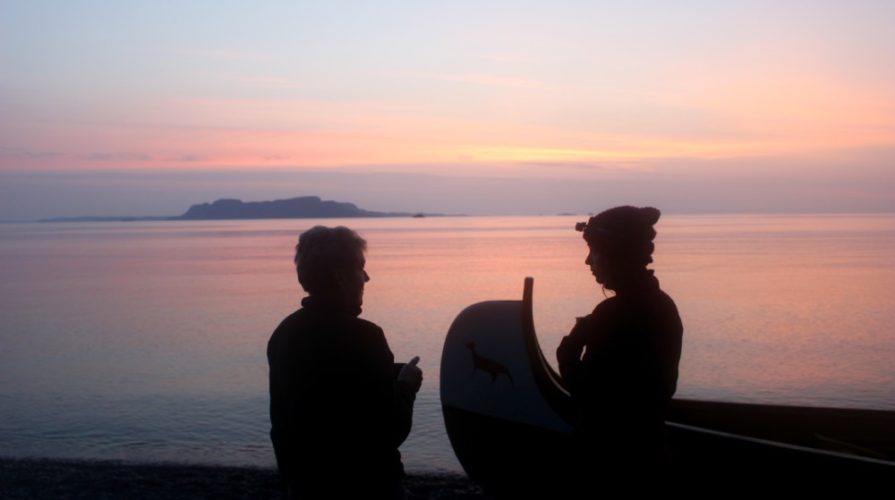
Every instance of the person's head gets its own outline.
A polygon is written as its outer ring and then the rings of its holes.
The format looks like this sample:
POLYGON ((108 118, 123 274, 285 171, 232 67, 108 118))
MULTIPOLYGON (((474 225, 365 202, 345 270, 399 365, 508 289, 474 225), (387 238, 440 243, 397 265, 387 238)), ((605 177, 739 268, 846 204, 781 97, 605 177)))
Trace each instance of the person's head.
POLYGON ((626 279, 643 271, 652 260, 656 231, 653 227, 660 217, 660 212, 657 208, 647 207, 619 206, 602 212, 590 218, 587 223, 577 223, 576 229, 583 232, 583 236, 589 247, 589 252, 585 262, 590 268, 599 283, 613 290, 626 279))
POLYGON ((362 303, 365 282, 370 280, 364 268, 365 260, 366 241, 353 230, 341 226, 333 228, 321 226, 315 226, 300 235, 294 259, 299 283, 309 295, 325 298, 331 301, 359 307, 362 303))

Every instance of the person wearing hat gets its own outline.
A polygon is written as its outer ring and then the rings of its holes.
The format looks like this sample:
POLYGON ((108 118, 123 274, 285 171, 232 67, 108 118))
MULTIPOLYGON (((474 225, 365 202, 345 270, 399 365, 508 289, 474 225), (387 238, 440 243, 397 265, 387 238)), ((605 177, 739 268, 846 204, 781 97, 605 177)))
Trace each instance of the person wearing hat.
POLYGON ((675 303, 660 287, 653 270, 646 268, 652 261, 656 232, 653 226, 661 216, 659 210, 649 207, 620 206, 605 211, 577 225, 589 247, 585 262, 599 285, 615 293, 597 305, 590 315, 578 319, 570 334, 562 339, 557 351, 560 372, 577 408, 577 420, 574 424, 577 463, 583 474, 592 475, 595 467, 616 480, 630 473, 662 471, 667 463, 664 448, 664 423, 666 408, 676 389, 683 328, 675 303))

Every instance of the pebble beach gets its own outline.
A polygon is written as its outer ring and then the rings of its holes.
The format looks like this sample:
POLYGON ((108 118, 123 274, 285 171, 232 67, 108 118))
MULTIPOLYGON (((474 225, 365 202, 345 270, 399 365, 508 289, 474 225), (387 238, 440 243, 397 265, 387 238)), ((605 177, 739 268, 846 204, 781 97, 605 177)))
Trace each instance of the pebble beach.
MULTIPOLYGON (((118 462, 29 459, 8 459, 0 459, 0 499, 195 499, 209 498, 226 499, 283 499, 276 471, 271 469, 169 464, 139 464, 118 462)), ((410 473, 405 480, 409 500, 455 499, 460 500, 487 499, 480 489, 464 475, 410 473)))

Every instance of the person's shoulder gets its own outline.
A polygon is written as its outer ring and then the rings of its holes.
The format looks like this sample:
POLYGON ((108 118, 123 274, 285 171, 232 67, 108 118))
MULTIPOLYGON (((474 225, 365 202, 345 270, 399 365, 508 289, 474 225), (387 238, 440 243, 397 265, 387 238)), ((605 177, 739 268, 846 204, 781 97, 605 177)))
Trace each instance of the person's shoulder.
POLYGON ((681 317, 676 304, 669 294, 660 289, 657 293, 655 301, 657 305, 658 316, 663 322, 666 325, 674 331, 679 338, 683 331, 683 325, 681 317))
POLYGON ((603 315, 612 313, 614 311, 619 307, 621 302, 619 297, 615 295, 606 298, 597 304, 591 314, 591 316, 596 317, 603 315))
POLYGON ((599 330, 617 322, 619 317, 623 316, 623 303, 618 296, 612 296, 604 299, 596 305, 591 314, 583 319, 583 326, 591 330, 599 330))
POLYGON ((374 323, 368 320, 358 317, 354 319, 354 326, 357 330, 366 335, 371 335, 380 336, 384 338, 384 332, 381 327, 374 323))
POLYGON ((377 324, 361 318, 355 318, 359 326, 359 330, 368 341, 373 342, 382 346, 387 350, 389 350, 384 330, 377 324))
POLYGON ((377 359, 385 363, 390 367, 394 360, 393 356, 384 332, 382 328, 373 322, 357 317, 353 321, 351 329, 354 340, 359 348, 364 351, 369 359, 377 359))
POLYGON ((655 294, 655 300, 666 307, 670 308, 677 309, 676 304, 670 295, 662 289, 658 288, 655 294))
POLYGON ((287 331, 296 325, 301 322, 304 313, 303 309, 298 309, 287 316, 281 321, 273 333, 287 331))
POLYGON ((302 310, 300 309, 295 311, 284 318, 278 325, 273 332, 269 341, 269 344, 274 344, 281 341, 281 339, 289 335, 289 332, 293 331, 297 328, 301 321, 302 314, 302 310))

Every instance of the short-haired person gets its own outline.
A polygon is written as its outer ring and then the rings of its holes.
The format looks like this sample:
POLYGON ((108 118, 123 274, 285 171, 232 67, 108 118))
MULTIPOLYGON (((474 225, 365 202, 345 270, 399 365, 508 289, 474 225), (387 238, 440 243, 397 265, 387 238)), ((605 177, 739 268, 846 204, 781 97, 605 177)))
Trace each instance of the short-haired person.
POLYGON ((579 319, 569 335, 564 337, 557 351, 560 372, 576 404, 579 420, 575 424, 578 463, 595 478, 619 481, 639 472, 661 472, 665 469, 664 438, 664 421, 667 406, 676 389, 683 328, 675 303, 660 287, 653 271, 646 268, 652 261, 656 232, 653 227, 660 217, 659 209, 622 206, 607 210, 578 225, 588 246, 586 262, 597 282, 615 294, 598 304, 590 315, 579 319))
POLYGON ((404 473, 398 448, 410 432, 413 404, 423 378, 416 359, 405 365, 396 365, 381 327, 360 318, 365 283, 370 279, 364 268, 366 243, 357 233, 347 228, 315 226, 301 234, 296 248, 295 263, 299 282, 309 295, 301 301, 302 307, 284 319, 271 336, 267 349, 270 372, 270 402, 271 436, 280 473, 286 484, 289 498, 404 498, 402 480, 404 473))

